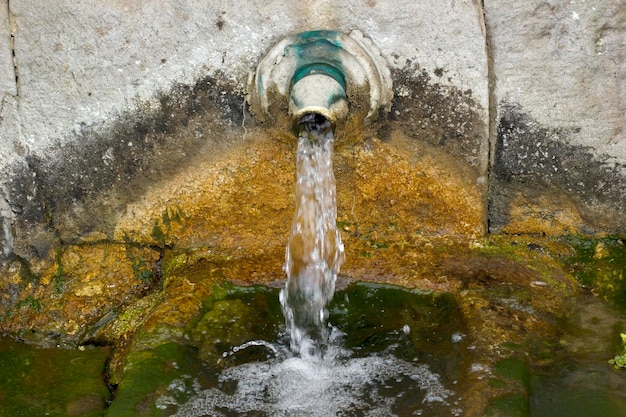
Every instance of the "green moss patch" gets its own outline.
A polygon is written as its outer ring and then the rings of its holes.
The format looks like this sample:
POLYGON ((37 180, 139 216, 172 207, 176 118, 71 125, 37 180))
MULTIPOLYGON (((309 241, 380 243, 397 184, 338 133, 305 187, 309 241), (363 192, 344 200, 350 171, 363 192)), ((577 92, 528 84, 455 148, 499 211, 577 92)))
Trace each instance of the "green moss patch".
POLYGON ((108 351, 106 348, 87 348, 83 350, 43 349, 0 338, 0 415, 13 417, 52 416, 64 417, 71 416, 95 417, 102 416, 106 405, 110 398, 110 393, 104 381, 104 369, 108 351))
POLYGON ((613 236, 601 238, 588 238, 579 236, 564 238, 573 248, 573 255, 564 258, 565 266, 579 281, 583 285, 589 288, 603 299, 612 301, 621 309, 626 311, 626 238, 618 236, 613 236))

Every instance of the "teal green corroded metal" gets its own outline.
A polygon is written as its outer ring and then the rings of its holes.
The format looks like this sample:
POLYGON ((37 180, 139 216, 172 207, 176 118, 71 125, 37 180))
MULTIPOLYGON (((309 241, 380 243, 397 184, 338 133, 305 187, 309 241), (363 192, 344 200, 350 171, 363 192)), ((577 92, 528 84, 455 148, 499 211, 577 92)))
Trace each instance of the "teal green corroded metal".
POLYGON ((303 78, 309 75, 318 74, 323 74, 332 78, 345 90, 346 86, 345 76, 341 70, 330 64, 317 62, 308 65, 304 65, 300 67, 296 70, 292 79, 291 86, 295 84, 303 78))
POLYGON ((344 49, 341 42, 341 33, 333 31, 322 30, 301 33, 294 36, 295 43, 291 44, 286 50, 287 53, 292 53, 297 59, 297 67, 292 80, 292 86, 305 76, 312 72, 324 74, 331 77, 341 84, 344 89, 346 88, 345 75, 341 69, 343 65, 341 53, 344 49))
POLYGON ((358 31, 354 31, 347 35, 340 32, 327 30, 319 30, 296 34, 281 41, 273 47, 251 75, 248 82, 248 101, 252 111, 261 122, 276 120, 283 115, 271 114, 276 109, 289 109, 289 115, 297 120, 305 112, 317 112, 334 121, 344 118, 352 105, 369 110, 365 119, 375 119, 381 110, 389 111, 393 97, 390 73, 385 60, 373 43, 358 31))

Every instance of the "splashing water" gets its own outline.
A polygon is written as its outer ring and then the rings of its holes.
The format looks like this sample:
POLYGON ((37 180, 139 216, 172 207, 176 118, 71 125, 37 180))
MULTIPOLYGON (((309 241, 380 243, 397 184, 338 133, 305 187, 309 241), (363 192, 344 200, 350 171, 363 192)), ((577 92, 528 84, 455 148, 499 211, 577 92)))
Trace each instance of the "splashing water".
POLYGON ((308 113, 298 123, 299 134, 296 167, 297 177, 295 196, 296 208, 286 252, 285 270, 287 274, 287 282, 280 295, 284 315, 291 337, 291 350, 302 357, 318 356, 323 350, 328 336, 328 329, 325 323, 327 315, 326 306, 333 296, 336 277, 344 257, 343 245, 336 224, 336 210, 335 181, 332 167, 333 145, 334 140, 330 122, 320 115, 308 113))
MULTIPOLYGON (((301 357, 290 350, 288 330, 284 325, 267 332, 251 332, 263 339, 252 339, 223 353, 217 367, 208 366, 197 378, 187 375, 172 382, 156 401, 156 406, 167 415, 170 410, 176 417, 207 417, 262 416, 285 417, 367 416, 376 417, 422 415, 437 417, 463 415, 459 397, 445 385, 457 383, 455 365, 463 361, 459 358, 467 348, 460 333, 456 305, 451 297, 433 296, 396 288, 366 284, 355 284, 339 294, 328 306, 331 321, 338 326, 328 325, 329 336, 323 355, 301 357), (442 371, 441 375, 431 370, 432 365, 442 371), (439 324, 434 327, 429 319, 439 324)), ((247 288, 240 293, 232 293, 232 298, 278 325, 281 320, 277 297, 268 296, 268 289, 257 289, 257 296, 247 288)), ((225 323, 235 323, 237 319, 224 318, 225 323)), ((263 326, 267 331, 273 326, 263 326)))
MULTIPOLYGON (((213 388, 201 391, 180 408, 176 417, 190 417, 255 415, 285 417, 321 417, 345 415, 380 417, 403 415, 422 415, 436 404, 444 405, 453 393, 444 387, 438 375, 432 373, 426 365, 414 364, 399 359, 390 354, 363 358, 345 358, 337 357, 332 361, 325 360, 314 361, 296 357, 284 358, 273 361, 247 363, 224 371, 219 378, 221 389, 213 388), (234 381, 236 386, 235 390, 227 389, 234 381)), ((446 415, 461 415, 458 409, 447 410, 446 415)), ((328 349, 334 354, 335 346, 328 349)), ((436 415, 443 415, 440 410, 436 415)))

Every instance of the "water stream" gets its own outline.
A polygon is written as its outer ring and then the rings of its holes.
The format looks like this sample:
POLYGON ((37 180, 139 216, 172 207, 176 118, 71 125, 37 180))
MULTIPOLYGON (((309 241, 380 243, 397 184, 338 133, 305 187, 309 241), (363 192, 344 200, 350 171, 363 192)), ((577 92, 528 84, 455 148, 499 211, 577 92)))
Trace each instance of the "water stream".
POLYGON ((295 211, 286 253, 286 260, 284 268, 287 274, 287 282, 280 295, 287 326, 291 336, 291 350, 303 357, 318 356, 323 350, 329 331, 325 324, 327 313, 324 309, 333 296, 336 277, 344 257, 343 245, 336 224, 336 211, 335 182, 332 162, 334 141, 331 123, 323 117, 316 114, 307 114, 298 123, 298 143, 296 167, 295 211))

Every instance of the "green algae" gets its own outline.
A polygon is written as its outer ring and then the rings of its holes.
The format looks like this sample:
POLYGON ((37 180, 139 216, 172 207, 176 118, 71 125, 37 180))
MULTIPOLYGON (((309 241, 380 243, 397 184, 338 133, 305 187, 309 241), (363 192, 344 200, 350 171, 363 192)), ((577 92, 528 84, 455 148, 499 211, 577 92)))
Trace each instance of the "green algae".
POLYGON ((500 379, 491 379, 489 382, 489 386, 493 388, 500 389, 504 388, 507 386, 506 382, 500 379))
POLYGON ((532 417, 587 417, 591 416, 598 417, 623 417, 626 410, 623 406, 616 404, 613 397, 604 391, 591 388, 583 389, 568 389, 554 390, 549 394, 545 394, 534 399, 535 405, 531 407, 532 413, 532 417))
POLYGON ((165 246, 166 239, 166 235, 162 228, 157 220, 155 220, 153 224, 150 236, 156 242, 159 247, 164 248, 165 246))
POLYGON ((114 400, 106 413, 106 417, 139 416, 166 416, 172 414, 179 403, 183 403, 191 394, 194 385, 213 378, 217 369, 234 364, 234 360, 243 358, 223 355, 234 347, 255 338, 275 339, 278 327, 282 321, 277 291, 263 287, 235 287, 229 284, 214 285, 210 296, 203 299, 200 314, 190 319, 183 329, 161 324, 150 332, 140 331, 135 335, 133 347, 125 360, 123 374, 116 391, 114 400))
POLYGON ((532 417, 620 417, 626 415, 626 400, 623 396, 624 381, 619 378, 613 377, 603 369, 597 366, 579 365, 572 362, 555 368, 549 372, 539 372, 531 377, 531 386, 530 407, 532 417))
POLYGON ((623 394, 626 387, 626 380, 621 372, 615 372, 606 362, 606 355, 615 347, 613 334, 621 334, 624 317, 617 313, 609 304, 590 294, 582 294, 567 305, 568 321, 560 321, 559 328, 563 331, 558 340, 543 340, 544 349, 550 360, 543 360, 533 351, 538 348, 530 344, 523 349, 515 352, 511 357, 498 362, 495 367, 497 376, 506 381, 506 385, 507 393, 492 400, 490 411, 499 407, 500 416, 517 416, 514 397, 525 398, 529 405, 530 417, 573 417, 584 416, 613 417, 626 415, 626 399, 623 394))
MULTIPOLYGON (((388 347, 390 338, 400 340, 399 335, 406 334, 405 346, 398 346, 396 354, 404 355, 406 360, 417 360, 443 354, 442 348, 452 346, 458 354, 464 347, 464 343, 452 343, 453 335, 457 334, 460 341, 465 330, 460 312, 452 295, 418 291, 395 286, 366 283, 356 283, 337 293, 328 307, 329 313, 328 321, 345 333, 345 348, 360 350, 363 354, 380 352, 388 347)), ((231 348, 252 340, 276 341, 284 322, 277 289, 259 286, 251 287, 236 287, 229 285, 215 286, 212 295, 203 300, 203 311, 198 319, 190 321, 185 332, 186 338, 198 347, 202 360, 215 364, 217 360, 224 362, 223 354, 231 348)), ((457 357, 456 353, 450 355, 452 360, 457 357)))
POLYGON ((491 401, 486 410, 485 411, 486 416, 491 417, 531 417, 529 406, 528 399, 524 394, 515 393, 513 394, 509 394, 503 395, 491 401))
POLYGON ((56 263, 57 267, 54 273, 53 278, 53 286, 54 290, 53 291, 54 295, 59 296, 65 292, 66 288, 66 281, 67 281, 64 270, 62 259, 63 251, 59 250, 56 255, 56 263))
MULTIPOLYGON (((259 287, 237 287, 228 283, 214 285, 209 296, 200 300, 199 312, 182 327, 159 325, 151 332, 140 330, 134 337, 133 346, 125 360, 124 371, 106 416, 166 416, 172 414, 200 388, 213 387, 220 370, 244 363, 267 360, 274 354, 262 346, 233 349, 255 339, 284 344, 284 328, 277 288, 259 287)), ((463 315, 454 295, 447 293, 427 292, 388 285, 365 283, 352 283, 345 289, 337 291, 329 307, 329 321, 343 333, 342 343, 358 355, 389 353, 404 360, 425 363, 449 385, 453 380, 459 393, 468 388, 467 370, 476 359, 468 348, 472 342, 463 315)), ((557 377, 541 367, 529 366, 526 360, 536 360, 539 356, 527 339, 523 344, 508 342, 501 345, 512 356, 496 362, 493 367, 494 374, 487 384, 491 398, 484 415, 497 417, 560 416, 551 405, 552 399, 543 393, 542 383, 552 387, 557 377)), ((481 296, 492 301, 515 299, 527 307, 531 297, 526 287, 493 283, 480 291, 481 296)), ((612 392, 595 387, 589 390, 608 400, 607 405, 578 399, 579 407, 596 407, 600 417, 616 417, 621 405, 612 392)), ((554 351, 562 350, 554 341, 539 339, 552 362, 559 357, 554 351)), ((549 388, 557 403, 566 402, 568 393, 549 388)), ((586 386, 573 384, 572 390, 582 392, 586 386)), ((81 403, 85 407, 94 397, 81 403)), ((571 327, 571 331, 580 333, 579 329, 571 327)))
POLYGON ((110 400, 110 393, 103 379, 104 367, 108 352, 107 348, 63 349, 43 349, 5 339, 0 339, 0 415, 13 417, 50 416, 66 417, 71 416, 96 417, 102 416, 107 402, 110 400))
POLYGON ((188 374, 193 367, 193 351, 188 347, 169 342, 158 346, 153 349, 149 349, 131 352, 127 359, 124 371, 124 377, 118 386, 115 395, 115 399, 107 410, 105 416, 109 417, 154 416, 166 415, 167 407, 157 407, 157 398, 169 395, 168 387, 171 382, 188 374))
POLYGON ((181 207, 177 206, 173 207, 167 207, 163 212, 160 219, 154 219, 151 231, 150 236, 160 248, 164 248, 170 245, 172 237, 173 229, 177 226, 181 226, 189 218, 181 207))
POLYGON ((24 299, 19 301, 16 306, 18 310, 25 308, 31 309, 37 312, 41 310, 41 304, 39 300, 32 297, 32 296, 28 296, 24 299))
POLYGON ((621 354, 615 356, 613 359, 609 360, 609 363, 613 365, 615 369, 626 369, 626 333, 620 333, 621 343, 621 354))
POLYGON ((498 362, 495 367, 497 373, 501 376, 521 383, 525 390, 529 390, 531 374, 529 367, 525 362, 515 358, 507 358, 498 362))
MULTIPOLYGON (((263 341, 287 349, 287 341, 277 288, 261 287, 238 287, 228 284, 214 286, 211 295, 202 300, 201 311, 182 329, 159 327, 152 333, 139 332, 136 336, 133 349, 127 357, 122 378, 106 416, 169 416, 198 389, 215 386, 217 376, 222 369, 246 363, 271 360, 276 353, 264 346, 251 344, 244 349, 237 348, 251 341, 263 341)), ((460 364, 466 359, 463 353, 467 346, 463 338, 464 327, 460 312, 452 295, 431 293, 391 286, 359 283, 337 292, 335 299, 329 306, 329 321, 345 335, 341 343, 360 357, 386 352, 408 361, 429 362, 447 383, 462 377, 465 367, 460 364)))
POLYGON ((211 305, 209 309, 187 334, 190 340, 199 344, 199 354, 201 359, 216 366, 221 361, 223 366, 229 363, 222 355, 233 347, 241 345, 248 341, 262 339, 276 339, 282 317, 277 291, 261 287, 256 287, 243 290, 218 291, 211 299, 205 301, 205 305, 211 305))
POLYGON ((626 311, 626 251, 625 238, 621 236, 611 236, 600 238, 591 238, 580 236, 573 236, 562 239, 573 247, 574 253, 570 256, 564 258, 563 263, 582 285, 589 288, 603 299, 611 301, 623 311, 626 311))
POLYGON ((171 252, 167 252, 164 257, 163 267, 163 272, 165 276, 171 276, 177 271, 183 268, 187 265, 188 259, 187 255, 183 253, 181 254, 172 254, 171 252))
POLYGON ((490 400, 485 412, 486 416, 493 417, 530 417, 529 396, 531 381, 531 371, 528 365, 523 361, 515 357, 510 357, 501 360, 495 364, 495 372, 497 379, 490 380, 489 385, 499 391, 503 391, 506 393, 498 395, 490 400))
MULTIPOLYGON (((516 355, 524 355, 529 362, 552 363, 562 358, 564 348, 560 344, 560 333, 550 333, 552 328, 536 335, 537 327, 517 327, 519 322, 550 323, 565 333, 576 333, 578 329, 568 327, 557 314, 568 315, 560 298, 563 294, 563 283, 552 273, 559 260, 566 267, 562 276, 575 284, 573 277, 603 299, 619 301, 623 267, 623 245, 618 238, 594 239, 571 238, 543 239, 516 236, 486 239, 468 247, 435 246, 425 250, 454 259, 458 254, 458 264, 468 267, 467 282, 462 269, 443 269, 450 279, 469 283, 460 291, 469 293, 483 309, 491 309, 496 313, 485 318, 496 322, 495 330, 506 329, 525 336, 503 345, 501 337, 496 344, 516 355)), ((278 299, 278 289, 263 287, 238 287, 228 284, 212 285, 232 275, 204 260, 212 250, 176 254, 167 248, 163 262, 165 277, 188 279, 191 286, 210 281, 211 295, 203 299, 190 297, 190 303, 202 304, 197 314, 178 326, 161 326, 151 336, 140 330, 133 338, 134 347, 126 361, 127 365, 142 363, 141 367, 167 367, 168 354, 153 353, 152 360, 133 355, 140 349, 144 352, 154 352, 170 342, 176 342, 188 357, 191 368, 204 364, 208 369, 229 367, 246 361, 265 360, 270 352, 261 348, 245 348, 234 355, 232 348, 257 339, 276 342, 283 320, 278 299)), ((402 341, 394 348, 394 354, 407 360, 435 361, 433 367, 448 381, 458 379, 461 387, 469 362, 477 357, 466 349, 474 333, 466 330, 465 320, 471 320, 472 326, 483 325, 482 317, 464 317, 452 294, 423 292, 399 287, 371 284, 353 284, 345 291, 338 291, 330 307, 330 322, 345 333, 344 341, 349 348, 361 352, 380 352, 389 348, 384 341, 391 338, 402 341), (461 343, 449 344, 455 335, 463 338, 461 343)), ((162 373, 162 381, 146 370, 142 375, 160 382, 142 392, 130 390, 125 384, 132 384, 132 372, 123 374, 115 401, 127 402, 128 407, 116 406, 122 415, 157 415, 169 415, 165 412, 176 407, 166 401, 176 393, 167 387, 176 379, 191 384, 185 373, 162 373)), ((488 409, 492 415, 524 416, 530 400, 533 405, 533 417, 548 405, 527 390, 528 378, 523 380, 499 373, 489 384, 490 393, 495 395, 488 409)), ((156 299, 119 313, 126 328, 141 327, 144 315, 141 309, 149 310, 160 301, 156 299)), ((376 235, 360 236, 368 253, 391 251, 395 246, 377 247, 376 235)), ((140 278, 141 271, 149 271, 138 256, 128 277, 140 278)), ((24 311, 36 309, 30 298, 22 298, 20 306, 24 311)), ((530 381, 547 380, 533 375, 542 370, 534 363, 530 371, 530 381)), ((492 329, 481 327, 480 333, 489 336, 492 329)), ((611 352, 600 358, 603 364, 612 356, 611 352)), ((496 368, 505 366, 499 362, 496 368)))
MULTIPOLYGON (((357 348, 369 352, 382 351, 386 346, 385 336, 403 333, 407 334, 412 347, 420 346, 419 356, 433 355, 440 351, 441 346, 450 344, 453 334, 460 334, 465 331, 461 317, 454 298, 451 294, 441 294, 408 289, 396 286, 365 283, 355 283, 344 291, 338 292, 329 306, 329 321, 346 333, 345 343, 347 348, 357 348)), ((405 358, 411 360, 415 358, 405 358)))
POLYGON ((152 281, 154 273, 150 266, 144 258, 139 258, 133 260, 131 265, 133 272, 135 278, 141 281, 152 281))
POLYGON ((460 310, 454 296, 450 294, 407 289, 399 286, 368 283, 354 283, 344 290, 337 293, 329 306, 329 322, 343 332, 345 347, 353 350, 360 356, 374 355, 386 352, 409 362, 428 363, 433 371, 438 373, 445 384, 455 381, 460 385, 465 378, 465 371, 469 366, 467 352, 467 329, 460 310))

